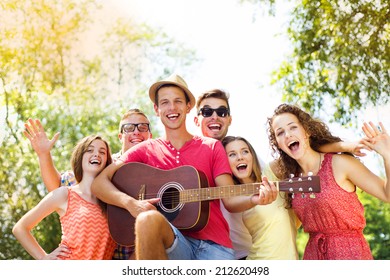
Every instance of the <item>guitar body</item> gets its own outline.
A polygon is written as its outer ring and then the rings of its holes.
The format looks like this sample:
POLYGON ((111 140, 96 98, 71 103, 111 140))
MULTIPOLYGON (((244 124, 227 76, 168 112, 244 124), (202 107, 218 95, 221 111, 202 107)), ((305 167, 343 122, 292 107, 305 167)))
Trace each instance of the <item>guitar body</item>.
MULTIPOLYGON (((201 201, 186 203, 181 203, 180 194, 182 190, 193 189, 208 188, 208 180, 204 173, 197 170, 190 166, 184 166, 169 170, 163 170, 145 164, 133 162, 125 164, 117 170, 112 179, 112 183, 121 191, 131 196, 136 199, 141 199, 160 198, 160 201, 156 207, 173 225, 182 231, 199 231, 207 224, 209 217, 209 201, 201 201)), ((130 246, 134 245, 135 235, 134 231, 135 219, 127 210, 113 205, 107 205, 108 223, 111 235, 116 242, 121 245, 130 246)))
MULTIPOLYGON (((183 166, 169 170, 163 170, 145 164, 132 162, 134 163, 128 163, 120 167, 113 176, 112 183, 121 191, 139 200, 155 198, 161 198, 156 207, 175 227, 182 231, 198 231, 204 228, 208 222, 210 209, 209 201, 211 200, 229 197, 258 194, 260 190, 261 183, 253 183, 237 185, 221 186, 209 188, 207 178, 203 172, 197 170, 191 166, 183 166)), ((135 225, 135 218, 125 209, 111 205, 107 205, 108 224, 111 235, 116 242, 121 245, 130 246, 134 245, 135 235, 134 227, 135 225)), ((278 190, 291 193, 293 198, 295 193, 300 194, 305 197, 306 193, 310 194, 310 198, 315 198, 314 192, 320 192, 320 182, 319 177, 310 175, 306 177, 290 178, 285 180, 274 182, 277 186, 278 190)))

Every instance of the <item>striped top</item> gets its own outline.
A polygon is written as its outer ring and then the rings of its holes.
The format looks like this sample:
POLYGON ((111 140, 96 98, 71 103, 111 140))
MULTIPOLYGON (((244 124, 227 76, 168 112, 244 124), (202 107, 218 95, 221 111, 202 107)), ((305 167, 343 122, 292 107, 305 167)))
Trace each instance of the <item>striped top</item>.
POLYGON ((68 188, 68 204, 66 212, 60 219, 62 228, 62 234, 61 243, 69 247, 72 253, 68 259, 79 260, 106 259, 111 259, 116 245, 110 235, 106 218, 99 205, 86 201, 75 192, 72 188, 68 188))

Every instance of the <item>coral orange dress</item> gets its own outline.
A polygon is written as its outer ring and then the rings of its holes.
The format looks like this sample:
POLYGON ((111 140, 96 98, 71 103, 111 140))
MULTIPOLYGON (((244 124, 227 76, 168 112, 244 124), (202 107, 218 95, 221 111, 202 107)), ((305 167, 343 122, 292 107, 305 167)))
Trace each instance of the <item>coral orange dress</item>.
POLYGON ((325 156, 318 174, 320 177, 321 193, 316 193, 316 198, 312 199, 307 195, 304 199, 299 195, 295 195, 292 204, 293 209, 302 223, 303 228, 305 232, 309 233, 310 237, 306 246, 303 259, 325 259, 334 260, 339 259, 360 260, 373 259, 368 243, 364 237, 363 232, 366 222, 364 215, 364 208, 357 196, 356 192, 348 192, 343 189, 337 184, 333 175, 332 162, 333 154, 325 154, 325 156))
POLYGON ((70 187, 68 189, 68 204, 66 212, 60 219, 62 228, 62 236, 61 244, 64 244, 70 248, 71 252, 69 259, 77 260, 110 259, 112 258, 116 244, 112 238, 109 232, 106 216, 103 214, 100 206, 85 200, 81 197, 70 187))

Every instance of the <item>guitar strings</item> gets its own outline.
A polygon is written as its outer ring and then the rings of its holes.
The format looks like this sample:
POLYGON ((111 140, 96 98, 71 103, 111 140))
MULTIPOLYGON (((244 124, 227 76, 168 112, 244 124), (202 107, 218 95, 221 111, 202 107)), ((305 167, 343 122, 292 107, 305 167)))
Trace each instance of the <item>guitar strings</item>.
MULTIPOLYGON (((160 197, 163 205, 171 204, 172 205, 176 205, 180 203, 195 202, 217 199, 227 197, 254 194, 258 191, 261 184, 260 182, 255 183, 238 185, 219 186, 208 188, 195 188, 191 189, 187 188, 186 189, 168 188, 165 192, 149 193, 142 195, 143 199, 150 199, 160 197)), ((302 178, 296 179, 292 183, 291 178, 289 180, 279 181, 273 182, 278 185, 278 191, 284 191, 291 192, 291 189, 297 189, 297 187, 294 187, 294 183, 302 182, 302 178), (286 186, 284 190, 280 189, 282 182, 288 182, 290 185, 288 190, 286 186)))
MULTIPOLYGON (((150 199, 159 197, 161 198, 160 202, 164 205, 177 205, 180 203, 197 202, 217 199, 225 197, 228 197, 244 195, 255 194, 260 188, 261 183, 256 183, 237 185, 220 186, 208 188, 195 188, 191 189, 187 188, 186 189, 168 188, 162 194, 160 191, 156 193, 147 193, 142 195, 142 199, 150 199)), ((282 181, 273 181, 278 187, 278 191, 283 191, 293 193, 299 188, 293 185, 296 183, 302 183, 304 178, 295 178, 294 180, 290 179, 282 181), (281 189, 281 183, 289 183, 281 189)), ((319 192, 319 189, 313 185, 311 190, 306 192, 314 193, 312 192, 319 192)), ((303 193, 300 187, 298 192, 303 193)))
POLYGON ((179 189, 175 189, 171 191, 165 191, 161 196, 161 192, 155 193, 148 193, 143 195, 143 199, 150 199, 160 197, 163 204, 175 204, 189 202, 194 202, 206 200, 210 200, 217 199, 223 197, 227 197, 243 195, 254 194, 259 190, 260 183, 252 183, 254 184, 242 185, 233 185, 210 188, 190 189, 181 190, 179 189))

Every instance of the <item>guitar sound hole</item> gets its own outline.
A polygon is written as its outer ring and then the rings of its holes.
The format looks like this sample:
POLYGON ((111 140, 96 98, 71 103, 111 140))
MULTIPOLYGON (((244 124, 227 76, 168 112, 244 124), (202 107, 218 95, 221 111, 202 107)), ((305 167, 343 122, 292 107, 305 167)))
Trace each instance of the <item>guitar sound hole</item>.
POLYGON ((175 209, 179 204, 179 193, 180 193, 178 189, 171 187, 169 188, 167 188, 162 195, 161 199, 161 203, 164 207, 165 209, 170 210, 175 209))

